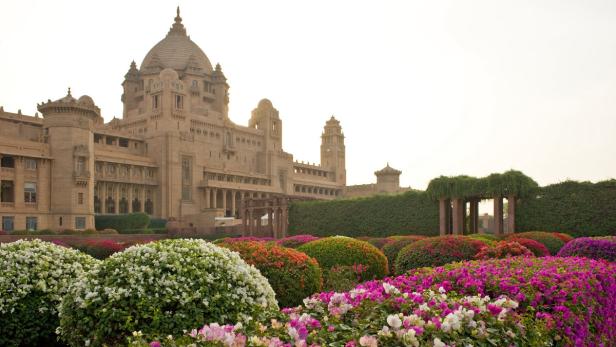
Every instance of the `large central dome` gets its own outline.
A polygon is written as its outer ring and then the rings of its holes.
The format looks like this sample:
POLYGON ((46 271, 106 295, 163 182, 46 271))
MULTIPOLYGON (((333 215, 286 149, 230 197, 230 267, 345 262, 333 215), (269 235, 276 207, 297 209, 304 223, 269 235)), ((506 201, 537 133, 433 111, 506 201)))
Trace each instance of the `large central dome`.
POLYGON ((213 71, 212 66, 208 58, 198 45, 193 42, 187 35, 180 16, 178 7, 175 22, 169 31, 166 37, 154 46, 148 53, 141 64, 140 69, 142 73, 147 73, 150 69, 153 72, 160 71, 160 69, 169 68, 179 71, 186 71, 188 66, 191 73, 204 73, 209 74, 213 71))

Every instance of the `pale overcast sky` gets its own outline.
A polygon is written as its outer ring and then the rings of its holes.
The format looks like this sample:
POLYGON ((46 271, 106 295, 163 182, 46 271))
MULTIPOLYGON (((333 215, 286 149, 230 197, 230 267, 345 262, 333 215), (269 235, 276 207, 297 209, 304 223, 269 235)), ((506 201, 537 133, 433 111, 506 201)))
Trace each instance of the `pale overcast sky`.
POLYGON ((616 1, 568 0, 404 1, 86 1, 2 0, 0 7, 0 103, 6 111, 34 114, 37 102, 62 97, 70 85, 74 95, 90 94, 101 109, 106 120, 122 115, 121 83, 132 59, 139 65, 149 49, 165 36, 172 23, 178 3, 189 35, 204 51, 213 63, 220 62, 230 85, 230 118, 246 126, 251 111, 262 97, 270 98, 283 120, 284 149, 297 159, 318 163, 321 129, 332 113, 341 121, 346 138, 348 184, 373 183, 373 172, 387 163, 403 171, 400 184, 424 190, 430 179, 439 175, 467 174, 481 176, 514 168, 523 171, 543 185, 570 179, 595 181, 616 177, 616 1))

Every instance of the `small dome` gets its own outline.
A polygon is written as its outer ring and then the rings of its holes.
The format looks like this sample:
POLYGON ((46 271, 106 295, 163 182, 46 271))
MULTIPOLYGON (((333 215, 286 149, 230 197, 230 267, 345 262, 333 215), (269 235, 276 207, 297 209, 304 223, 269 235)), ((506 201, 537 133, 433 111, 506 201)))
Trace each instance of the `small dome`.
POLYGON ((213 70, 211 63, 208 58, 198 45, 193 42, 186 34, 186 31, 181 21, 178 8, 178 12, 173 25, 166 37, 155 45, 148 53, 141 64, 140 69, 143 73, 147 73, 147 67, 163 68, 170 68, 179 71, 183 71, 190 65, 191 68, 201 72, 210 74, 213 70))
POLYGON ((379 176, 382 175, 400 175, 401 173, 401 171, 395 169, 389 166, 389 163, 387 163, 386 167, 380 170, 375 172, 375 175, 379 176))
POLYGON ((55 101, 55 102, 68 103, 73 103, 77 101, 71 94, 71 91, 69 86, 67 93, 67 95, 55 101))
POLYGON ((261 100, 260 100, 258 104, 258 108, 273 108, 273 104, 272 103, 269 99, 265 98, 261 100))
POLYGON ((78 99, 78 103, 83 104, 81 105, 93 106, 95 105, 93 99, 87 95, 83 95, 78 99))

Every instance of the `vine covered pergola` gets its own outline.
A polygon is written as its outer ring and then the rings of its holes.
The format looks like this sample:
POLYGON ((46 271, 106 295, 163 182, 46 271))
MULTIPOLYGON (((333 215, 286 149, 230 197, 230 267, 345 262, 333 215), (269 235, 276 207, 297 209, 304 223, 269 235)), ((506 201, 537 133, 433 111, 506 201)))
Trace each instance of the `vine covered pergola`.
POLYGON ((439 223, 440 235, 474 233, 478 233, 478 225, 479 213, 478 208, 480 200, 494 199, 494 233, 498 235, 503 234, 504 230, 503 215, 503 199, 507 197, 508 205, 507 231, 511 233, 515 232, 515 213, 517 200, 529 195, 538 185, 534 180, 519 171, 511 170, 501 174, 497 173, 481 178, 477 178, 463 175, 452 177, 441 176, 430 181, 427 191, 432 198, 439 201, 439 223), (466 203, 471 204, 467 215, 466 203))

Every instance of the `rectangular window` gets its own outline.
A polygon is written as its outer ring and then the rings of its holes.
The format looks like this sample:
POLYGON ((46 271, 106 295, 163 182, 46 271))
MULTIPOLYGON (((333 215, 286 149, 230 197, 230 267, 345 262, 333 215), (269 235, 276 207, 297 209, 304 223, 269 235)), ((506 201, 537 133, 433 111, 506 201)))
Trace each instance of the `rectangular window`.
POLYGON ((12 216, 3 216, 2 219, 2 230, 8 232, 13 231, 14 229, 14 217, 12 216))
POLYGON ((75 217, 75 229, 85 229, 86 225, 86 218, 84 217, 75 217))
POLYGON ((84 201, 84 194, 80 192, 79 194, 78 192, 78 198, 77 196, 78 203, 79 205, 83 205, 84 201))
POLYGON ((183 107, 183 96, 179 95, 175 95, 175 108, 178 109, 182 109, 183 107))
POLYGON ((26 229, 29 231, 34 231, 38 229, 37 226, 37 217, 26 217, 26 229))
POLYGON ((79 157, 77 158, 76 167, 76 173, 79 174, 84 174, 86 171, 85 166, 86 168, 86 158, 84 157, 79 157))
POLYGON ((9 156, 4 156, 0 158, 0 166, 4 168, 14 168, 15 166, 15 161, 13 157, 9 156))
POLYGON ((2 180, 4 181, 0 181, 0 202, 6 202, 13 203, 15 200, 14 182, 9 180, 2 180))
POLYGON ((29 182, 25 182, 27 183, 24 183, 24 202, 27 203, 36 203, 37 199, 37 190, 36 183, 29 182))
POLYGON ((160 96, 158 95, 154 95, 152 98, 152 108, 154 109, 158 109, 160 106, 160 96))
POLYGON ((124 138, 120 138, 119 141, 119 146, 122 147, 126 147, 126 149, 129 145, 129 140, 124 138))
POLYGON ((25 165, 25 169, 28 170, 36 170, 37 168, 37 162, 35 159, 31 159, 27 158, 24 163, 25 165))
POLYGON ((191 200, 192 180, 192 162, 190 157, 182 157, 182 164, 181 168, 182 172, 182 200, 191 200))

